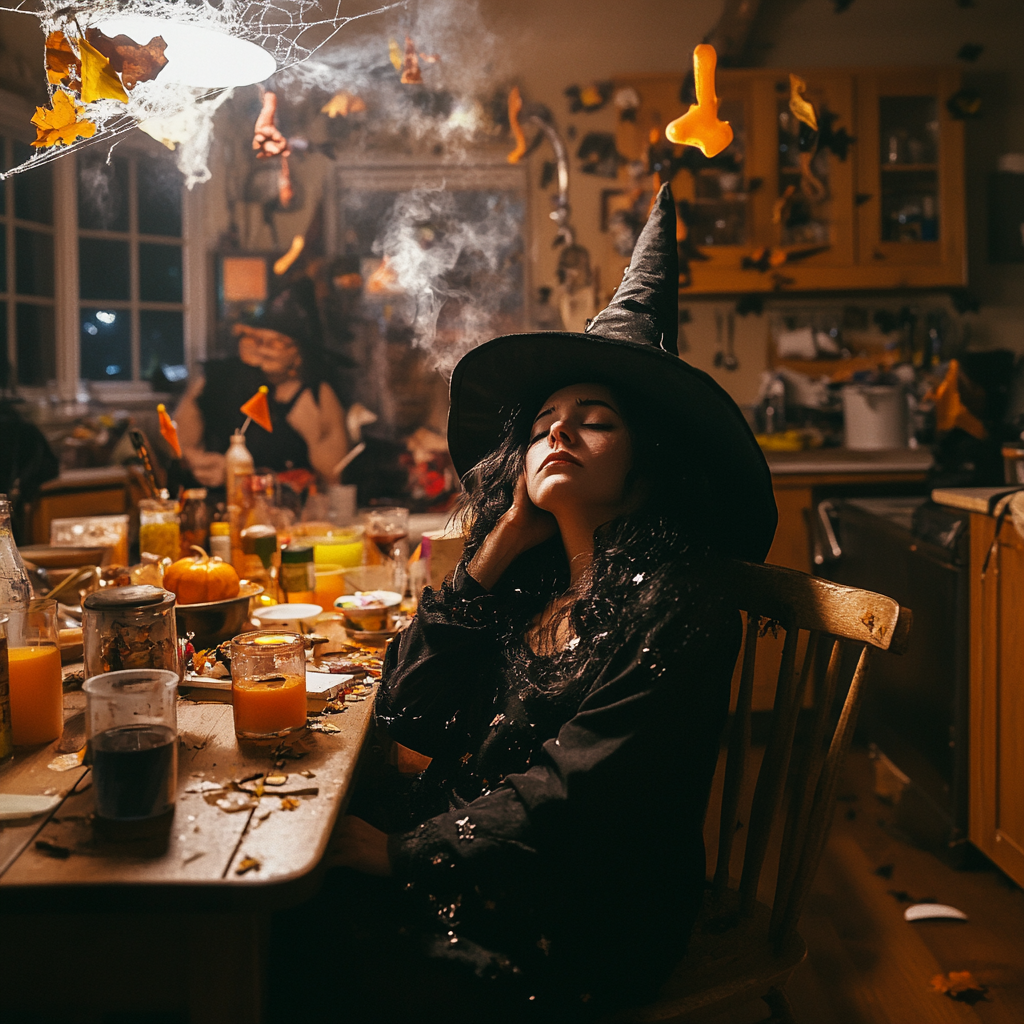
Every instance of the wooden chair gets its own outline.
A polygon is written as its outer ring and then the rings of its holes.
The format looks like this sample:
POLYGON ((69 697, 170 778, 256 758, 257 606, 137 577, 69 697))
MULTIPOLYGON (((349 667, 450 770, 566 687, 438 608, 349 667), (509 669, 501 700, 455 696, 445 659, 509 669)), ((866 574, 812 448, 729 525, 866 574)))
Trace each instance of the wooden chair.
POLYGON ((686 955, 654 1003, 624 1011, 610 1019, 616 1022, 698 1021, 762 997, 777 1021, 793 1021, 782 987, 806 955, 806 946, 795 928, 826 843, 835 803, 835 791, 852 737, 870 658, 876 650, 903 653, 912 621, 911 612, 884 595, 831 583, 791 569, 735 562, 733 580, 737 604, 747 617, 738 700, 729 735, 716 870, 686 955), (763 619, 786 630, 769 736, 755 786, 738 888, 730 885, 729 868, 737 829, 740 798, 750 750, 751 706, 757 638, 767 628, 763 619), (825 681, 815 694, 810 733, 794 782, 782 835, 781 851, 771 908, 756 900, 771 835, 782 804, 799 713, 820 644, 832 641, 825 681), (831 715, 845 645, 860 647, 859 659, 836 726, 831 715), (800 630, 810 633, 801 669, 795 671, 800 630))

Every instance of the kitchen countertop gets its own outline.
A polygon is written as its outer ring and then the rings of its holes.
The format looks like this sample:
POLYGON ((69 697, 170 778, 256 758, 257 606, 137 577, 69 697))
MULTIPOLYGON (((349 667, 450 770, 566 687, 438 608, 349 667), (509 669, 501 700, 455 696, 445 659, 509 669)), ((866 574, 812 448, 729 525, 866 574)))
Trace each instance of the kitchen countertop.
POLYGON ((833 474, 840 473, 856 474, 867 473, 926 473, 934 463, 932 451, 925 446, 914 449, 907 448, 872 451, 861 451, 844 448, 823 448, 794 452, 765 452, 772 475, 816 474, 821 473, 833 474))

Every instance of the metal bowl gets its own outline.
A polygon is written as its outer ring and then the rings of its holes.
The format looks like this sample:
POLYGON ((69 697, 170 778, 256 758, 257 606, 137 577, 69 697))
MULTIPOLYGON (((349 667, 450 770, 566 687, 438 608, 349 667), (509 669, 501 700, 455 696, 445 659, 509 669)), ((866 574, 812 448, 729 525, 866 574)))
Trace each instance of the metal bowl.
POLYGON ((188 604, 177 604, 175 609, 178 634, 183 636, 194 632, 193 644, 197 650, 213 647, 241 633, 248 618, 250 600, 263 593, 263 588, 254 583, 243 582, 238 596, 218 601, 188 604))

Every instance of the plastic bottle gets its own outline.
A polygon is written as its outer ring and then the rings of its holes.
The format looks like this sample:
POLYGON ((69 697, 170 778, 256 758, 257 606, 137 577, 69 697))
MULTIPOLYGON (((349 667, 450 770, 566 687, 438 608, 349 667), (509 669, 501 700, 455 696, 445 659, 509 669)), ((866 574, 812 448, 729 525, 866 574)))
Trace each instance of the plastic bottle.
POLYGON ((211 556, 219 557, 226 562, 231 563, 231 547, 230 524, 226 522, 215 522, 210 525, 209 544, 209 552, 211 556))
POLYGON ((32 597, 32 590, 29 578, 23 561, 14 542, 11 520, 12 508, 6 494, 0 494, 0 607, 27 607, 32 597))
POLYGON ((239 430, 232 434, 230 445, 225 457, 225 475, 227 516, 230 527, 231 549, 231 559, 237 571, 241 572, 242 555, 240 534, 243 526, 241 519, 247 502, 244 487, 245 482, 254 472, 254 461, 245 444, 245 436, 239 430))

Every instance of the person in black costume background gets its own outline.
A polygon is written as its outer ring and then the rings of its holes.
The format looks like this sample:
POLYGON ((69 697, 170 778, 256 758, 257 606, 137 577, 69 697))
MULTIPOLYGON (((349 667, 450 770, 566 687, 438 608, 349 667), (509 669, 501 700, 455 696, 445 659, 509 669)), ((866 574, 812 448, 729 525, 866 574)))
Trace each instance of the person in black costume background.
POLYGON ((738 408, 710 378, 677 359, 674 204, 666 186, 661 193, 616 297, 582 335, 561 332, 499 338, 467 354, 453 374, 448 444, 466 486, 464 559, 440 591, 424 590, 416 618, 388 649, 376 704, 377 719, 394 741, 432 759, 422 775, 411 780, 380 772, 363 784, 331 843, 336 864, 384 879, 359 885, 351 874, 342 891, 350 916, 358 915, 358 892, 374 891, 354 934, 392 926, 396 960, 380 962, 360 983, 346 985, 346 1013, 352 1020, 583 1020, 652 996, 684 949, 702 899, 705 871, 702 823, 728 706, 730 677, 740 642, 740 617, 721 585, 725 558, 764 559, 774 533, 776 513, 767 466, 738 408))
POLYGON ((257 466, 280 472, 301 468, 315 473, 326 484, 333 468, 348 449, 342 406, 328 381, 311 281, 304 279, 273 299, 261 315, 233 328, 239 344, 238 356, 206 362, 203 378, 191 384, 175 412, 185 461, 199 484, 214 488, 224 483, 224 458, 233 432, 241 427, 245 418, 239 409, 263 384, 269 385, 268 403, 274 430, 269 433, 254 422, 247 431, 246 442, 257 466))

